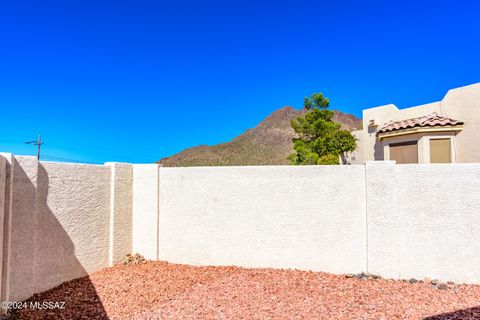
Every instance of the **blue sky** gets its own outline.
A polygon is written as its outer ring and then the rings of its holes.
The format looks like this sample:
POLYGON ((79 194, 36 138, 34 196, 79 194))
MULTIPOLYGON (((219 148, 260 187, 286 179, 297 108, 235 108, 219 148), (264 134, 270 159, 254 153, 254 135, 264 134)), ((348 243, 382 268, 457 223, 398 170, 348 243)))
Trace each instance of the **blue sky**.
POLYGON ((254 126, 269 114, 285 105, 301 108, 304 96, 320 91, 329 97, 333 108, 361 116, 362 109, 390 103, 406 107, 440 100, 449 88, 480 82, 480 26, 478 22, 479 3, 474 1, 158 1, 24 1, 2 1, 0 5, 0 151, 35 155, 35 147, 23 144, 41 133, 44 140, 43 151, 46 156, 100 163, 107 161, 152 162, 192 146, 224 142, 254 126))

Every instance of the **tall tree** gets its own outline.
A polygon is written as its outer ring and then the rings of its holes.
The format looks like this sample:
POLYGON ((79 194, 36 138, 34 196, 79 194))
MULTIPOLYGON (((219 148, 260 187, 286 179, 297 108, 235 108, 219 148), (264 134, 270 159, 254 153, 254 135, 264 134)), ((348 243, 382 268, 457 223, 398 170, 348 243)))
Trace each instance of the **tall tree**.
POLYGON ((356 145, 356 138, 347 130, 341 129, 341 124, 331 120, 335 113, 328 109, 329 105, 329 99, 324 97, 322 93, 314 93, 309 97, 305 97, 304 106, 308 111, 304 117, 298 117, 290 122, 297 135, 293 140, 294 146, 294 152, 289 157, 291 164, 298 165, 311 165, 315 164, 324 165, 330 165, 339 164, 340 158, 344 159, 347 152, 355 151, 356 145))

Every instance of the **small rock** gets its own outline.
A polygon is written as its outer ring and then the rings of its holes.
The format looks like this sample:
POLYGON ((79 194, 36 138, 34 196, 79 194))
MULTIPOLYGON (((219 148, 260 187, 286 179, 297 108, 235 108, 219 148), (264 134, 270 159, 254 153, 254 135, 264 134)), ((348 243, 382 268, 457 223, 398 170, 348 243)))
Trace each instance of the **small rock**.
POLYGON ((363 279, 369 279, 373 276, 369 273, 362 272, 361 275, 363 279))
POLYGON ((419 280, 417 280, 413 278, 412 278, 408 281, 412 284, 419 282, 417 281, 419 280))
POLYGON ((346 276, 344 277, 349 278, 353 278, 355 275, 351 273, 348 273, 344 275, 346 276))
POLYGON ((456 284, 452 281, 447 281, 447 284, 452 285, 456 284))
POLYGON ((445 290, 449 288, 448 287, 447 284, 443 283, 441 283, 436 287, 441 290, 445 290))
POLYGON ((435 286, 439 284, 439 280, 435 279, 433 280, 431 280, 430 283, 435 286))
POLYGON ((144 257, 141 255, 137 253, 133 255, 131 254, 126 254, 128 255, 124 258, 123 263, 125 265, 136 265, 141 264, 146 262, 144 257))

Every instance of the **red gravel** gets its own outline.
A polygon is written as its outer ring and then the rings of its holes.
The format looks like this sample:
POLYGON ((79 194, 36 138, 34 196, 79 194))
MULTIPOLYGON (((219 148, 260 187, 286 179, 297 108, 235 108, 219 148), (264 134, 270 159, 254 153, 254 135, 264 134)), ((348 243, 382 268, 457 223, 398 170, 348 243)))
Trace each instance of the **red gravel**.
POLYGON ((24 309, 16 313, 15 319, 296 319, 480 319, 480 286, 462 285, 455 289, 439 290, 425 283, 410 284, 406 282, 381 279, 364 280, 325 273, 293 270, 247 269, 235 267, 196 267, 158 262, 149 262, 144 264, 133 266, 120 265, 95 273, 88 277, 67 282, 54 289, 32 297, 32 301, 66 301, 64 310, 40 310, 24 309))

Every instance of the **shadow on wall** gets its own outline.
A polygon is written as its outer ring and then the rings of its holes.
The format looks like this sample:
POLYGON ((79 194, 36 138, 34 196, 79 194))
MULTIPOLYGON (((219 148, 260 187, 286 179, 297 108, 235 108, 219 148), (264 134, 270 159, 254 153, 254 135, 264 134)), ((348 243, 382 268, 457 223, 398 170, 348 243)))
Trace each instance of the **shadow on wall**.
MULTIPOLYGON (((37 292, 26 301, 40 304, 44 302, 53 303, 58 302, 57 306, 61 307, 64 301, 63 308, 45 309, 36 309, 28 308, 14 312, 14 319, 68 319, 81 318, 108 319, 107 315, 99 297, 85 270, 75 255, 75 247, 68 234, 49 207, 47 202, 49 181, 48 175, 43 165, 38 163, 37 189, 20 165, 15 165, 15 181, 22 183, 22 189, 28 194, 36 194, 33 218, 31 212, 18 210, 18 214, 30 214, 29 219, 33 226, 31 237, 34 250, 24 251, 20 248, 10 245, 16 252, 10 252, 12 259, 10 268, 11 288, 16 291, 15 285, 25 279, 26 273, 31 273, 30 284, 23 282, 24 285, 30 285, 30 292, 37 292), (24 271, 16 266, 24 266, 28 254, 33 254, 33 267, 24 271), (57 291, 53 294, 54 289, 37 294, 58 285, 57 291), (78 279, 65 283, 64 282, 73 279, 78 279), (16 265, 19 260, 21 265, 16 265)), ((12 234, 12 245, 17 240, 26 234, 12 234)), ((18 216, 13 218, 14 228, 25 231, 25 228, 16 228, 17 221, 25 221, 25 219, 18 220, 18 216)))
POLYGON ((376 128, 371 126, 368 127, 368 132, 371 137, 372 135, 375 137, 374 152, 374 160, 383 160, 384 158, 384 154, 383 143, 377 141, 376 136, 376 128))
POLYGON ((471 320, 480 319, 480 306, 476 307, 470 308, 456 311, 432 316, 424 318, 424 320, 471 320))

